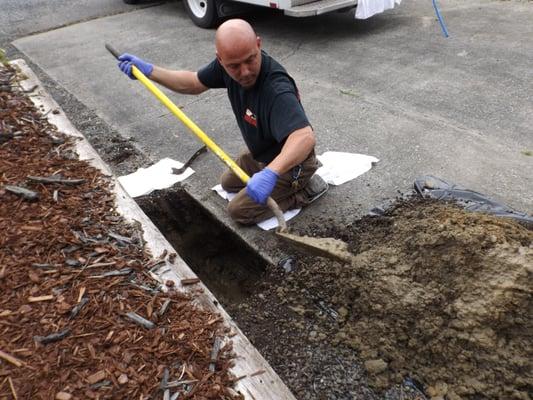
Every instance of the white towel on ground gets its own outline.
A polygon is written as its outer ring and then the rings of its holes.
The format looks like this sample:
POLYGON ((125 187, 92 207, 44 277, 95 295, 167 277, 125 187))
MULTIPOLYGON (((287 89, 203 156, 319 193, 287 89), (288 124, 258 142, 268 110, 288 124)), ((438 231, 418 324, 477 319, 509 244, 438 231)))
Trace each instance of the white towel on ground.
POLYGON ((340 185, 353 179, 361 175, 371 169, 373 163, 376 163, 380 160, 375 157, 361 154, 341 152, 335 152, 329 151, 317 156, 322 165, 316 172, 319 175, 329 184, 334 185, 340 185))
POLYGON ((148 194, 155 190, 163 189, 171 186, 176 183, 185 179, 195 172, 189 167, 181 174, 177 175, 172 173, 172 168, 181 168, 183 163, 169 158, 165 158, 147 168, 140 168, 133 173, 123 176, 117 178, 119 182, 131 197, 136 197, 148 194))

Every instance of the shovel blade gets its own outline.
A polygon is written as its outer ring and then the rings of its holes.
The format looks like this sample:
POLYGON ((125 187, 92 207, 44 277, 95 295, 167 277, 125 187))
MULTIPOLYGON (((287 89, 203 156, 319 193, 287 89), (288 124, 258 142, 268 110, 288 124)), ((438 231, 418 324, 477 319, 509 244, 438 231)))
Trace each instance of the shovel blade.
POLYGON ((296 235, 284 232, 277 232, 276 235, 303 251, 317 256, 324 257, 337 261, 352 263, 354 256, 348 249, 348 244, 342 240, 331 238, 320 238, 296 235))

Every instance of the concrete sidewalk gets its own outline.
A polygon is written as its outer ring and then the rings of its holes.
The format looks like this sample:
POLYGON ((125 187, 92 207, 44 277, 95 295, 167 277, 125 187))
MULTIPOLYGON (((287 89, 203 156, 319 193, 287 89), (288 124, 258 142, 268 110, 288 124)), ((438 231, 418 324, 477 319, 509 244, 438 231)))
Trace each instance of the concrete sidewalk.
MULTIPOLYGON (((264 49, 283 63, 298 83, 304 105, 318 136, 317 153, 329 150, 362 153, 375 156, 381 160, 374 169, 353 181, 334 188, 314 206, 305 210, 289 224, 302 229, 323 217, 339 225, 365 213, 374 206, 410 187, 417 175, 432 174, 481 192, 522 211, 533 213, 533 157, 526 155, 533 150, 533 108, 531 100, 533 76, 533 25, 533 4, 519 1, 448 1, 442 11, 452 37, 444 39, 429 1, 413 0, 403 2, 400 7, 365 21, 357 21, 349 14, 331 14, 316 18, 294 19, 263 11, 248 18, 263 39, 264 49)), ((154 162, 168 156, 184 162, 201 144, 139 84, 123 76, 103 46, 108 41, 118 48, 171 68, 195 69, 211 60, 214 54, 214 31, 197 28, 188 18, 180 3, 171 3, 98 19, 17 40, 14 45, 68 91, 126 137, 133 137, 142 151, 154 162)), ((243 145, 224 90, 217 90, 195 97, 171 94, 173 101, 227 152, 235 155, 243 145)), ((212 213, 265 255, 276 259, 276 241, 257 228, 241 228, 227 219, 224 202, 212 190, 224 168, 214 155, 208 155, 194 166, 196 173, 187 181, 186 190, 212 213)))

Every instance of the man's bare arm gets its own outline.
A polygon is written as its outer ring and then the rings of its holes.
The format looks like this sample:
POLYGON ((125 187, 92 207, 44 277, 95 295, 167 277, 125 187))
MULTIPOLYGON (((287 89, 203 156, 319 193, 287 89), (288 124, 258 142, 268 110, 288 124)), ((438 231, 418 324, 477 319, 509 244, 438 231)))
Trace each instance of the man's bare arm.
POLYGON ((181 71, 169 70, 158 66, 154 66, 153 70, 149 77, 152 80, 176 92, 184 94, 199 94, 209 89, 199 81, 197 74, 197 72, 187 71, 181 71))
POLYGON ((289 135, 280 153, 267 167, 271 169, 279 175, 283 174, 306 159, 315 146, 316 141, 314 133, 311 127, 307 125, 307 127, 296 130, 289 135))

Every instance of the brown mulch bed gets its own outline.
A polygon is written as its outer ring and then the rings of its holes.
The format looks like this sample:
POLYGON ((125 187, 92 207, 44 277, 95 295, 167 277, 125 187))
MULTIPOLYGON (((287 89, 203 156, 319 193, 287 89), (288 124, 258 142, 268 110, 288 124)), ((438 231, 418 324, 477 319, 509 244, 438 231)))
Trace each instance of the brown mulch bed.
POLYGON ((139 229, 127 224, 115 210, 110 179, 84 161, 79 161, 72 150, 70 141, 57 131, 16 85, 16 72, 10 67, 0 66, 0 399, 153 399, 180 393, 179 399, 234 399, 243 397, 230 388, 236 379, 228 372, 232 362, 231 344, 224 345, 212 362, 212 348, 229 333, 220 316, 193 306, 194 294, 181 293, 173 288, 166 294, 159 290, 160 284, 147 272, 158 263, 146 250, 139 229), (155 327, 147 328, 129 319, 127 313, 134 313, 152 322, 155 327), (43 182, 30 177, 52 178, 60 182, 43 182), (34 193, 17 194, 17 187, 28 189, 34 193))

